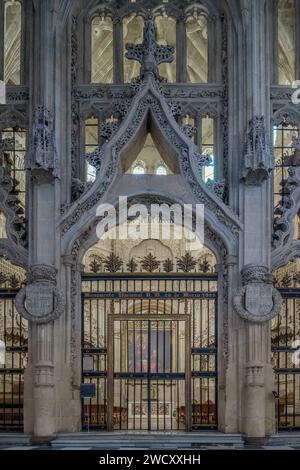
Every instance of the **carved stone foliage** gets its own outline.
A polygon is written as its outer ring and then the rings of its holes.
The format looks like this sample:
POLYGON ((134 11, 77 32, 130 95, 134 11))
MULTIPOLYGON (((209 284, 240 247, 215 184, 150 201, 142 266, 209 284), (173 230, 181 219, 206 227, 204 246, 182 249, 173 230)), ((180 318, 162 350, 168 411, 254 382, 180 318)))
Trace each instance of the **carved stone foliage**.
POLYGON ((119 123, 115 121, 113 122, 102 122, 100 126, 100 135, 106 140, 110 140, 111 138, 116 132, 118 130, 119 124, 119 123))
POLYGON ((93 152, 86 154, 86 160, 93 166, 94 166, 97 171, 97 172, 101 169, 101 165, 102 165, 104 159, 106 146, 105 147, 105 143, 103 146, 99 147, 93 152))
POLYGON ((181 128, 183 132, 188 138, 192 139, 196 132, 196 128, 193 126, 189 124, 182 126, 181 128))
POLYGON ((15 190, 14 180, 13 180, 11 163, 9 155, 4 150, 8 151, 12 148, 13 142, 10 138, 4 140, 0 141, 0 208, 6 216, 6 227, 8 238, 16 245, 24 247, 27 245, 27 238, 25 224, 24 212, 15 190))
POLYGON ((15 301, 18 312, 28 320, 38 324, 47 323, 57 319, 63 313, 65 306, 65 301, 64 296, 61 291, 57 288, 56 284, 57 270, 53 266, 45 265, 33 265, 29 270, 26 282, 26 286, 19 291, 15 301))
POLYGON ((273 243, 274 250, 284 246, 288 241, 292 235, 293 219, 299 209, 300 193, 300 166, 292 166, 288 168, 288 177, 285 181, 282 191, 283 194, 280 205, 276 210, 274 222, 273 243))
POLYGON ((249 127, 247 133, 244 158, 244 166, 242 172, 242 176, 246 184, 259 184, 268 178, 274 166, 272 153, 265 124, 265 120, 263 116, 254 116, 252 120, 249 123, 249 127))
POLYGON ((53 118, 49 110, 43 106, 38 105, 34 112, 34 123, 33 121, 30 149, 29 169, 33 172, 31 173, 38 178, 43 175, 46 176, 58 177, 59 172, 59 168, 54 139, 53 118))
POLYGON ((207 181, 206 185, 222 200, 224 199, 225 192, 226 188, 226 183, 225 179, 221 179, 223 180, 211 180, 207 181))
POLYGON ((270 320, 280 312, 282 301, 281 295, 279 293, 272 285, 272 276, 269 272, 267 266, 263 266, 248 264, 242 271, 242 281, 243 285, 238 294, 234 296, 233 303, 235 309, 239 316, 248 321, 258 323, 270 320))

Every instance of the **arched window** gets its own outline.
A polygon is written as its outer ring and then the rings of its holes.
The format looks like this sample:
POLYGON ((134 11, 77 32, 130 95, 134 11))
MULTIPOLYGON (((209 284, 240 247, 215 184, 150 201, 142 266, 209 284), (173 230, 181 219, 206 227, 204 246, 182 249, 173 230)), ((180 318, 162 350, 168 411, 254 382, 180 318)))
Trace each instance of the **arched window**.
POLYGON ((202 176, 205 182, 209 180, 214 180, 215 176, 215 165, 214 148, 215 144, 214 139, 214 119, 209 117, 204 117, 201 121, 201 153, 207 155, 211 156, 211 161, 210 165, 203 167, 203 172, 202 176))
POLYGON ((159 44, 172 46, 175 48, 174 59, 172 63, 164 63, 159 65, 159 73, 162 77, 166 78, 168 82, 176 82, 176 20, 169 16, 157 16, 155 19, 156 29, 157 27, 157 41, 159 44))
MULTIPOLYGON (((91 153, 95 151, 99 144, 99 122, 97 117, 93 116, 85 120, 84 144, 85 150, 85 154, 91 153)), ((96 175, 96 171, 94 167, 90 163, 86 161, 86 181, 91 182, 95 181, 96 175)))
POLYGON ((143 39, 143 35, 144 21, 142 17, 134 14, 128 16, 123 19, 123 44, 124 66, 124 82, 129 82, 135 77, 139 75, 140 71, 140 65, 137 61, 133 60, 128 60, 125 56, 126 50, 125 45, 128 43, 132 43, 134 44, 141 43, 143 39))
POLYGON ((145 164, 144 166, 143 162, 138 162, 133 168, 132 173, 136 175, 141 175, 145 174, 145 164))
POLYGON ((274 177, 274 203, 275 209, 281 205, 284 194, 284 190, 285 182, 288 176, 288 168, 294 165, 294 153, 293 140, 299 138, 299 125, 283 122, 273 127, 273 142, 275 162, 274 177))
POLYGON ((13 143, 12 150, 6 151, 5 153, 9 158, 9 164, 11 168, 11 175, 13 179, 13 192, 18 195, 18 198, 24 210, 25 210, 25 203, 26 181, 26 167, 25 163, 26 149, 26 130, 21 128, 16 127, 12 128, 7 128, 2 131, 2 139, 12 139, 13 143))
POLYGON ((105 18, 95 17, 92 22, 91 27, 91 83, 113 83, 113 23, 111 18, 105 18))
POLYGON ((198 16, 194 15, 188 17, 186 23, 187 58, 187 81, 193 83, 204 83, 208 82, 208 34, 207 19, 202 15, 198 16))
POLYGON ((0 213, 0 239, 4 239, 7 238, 6 225, 6 219, 5 215, 1 212, 0 213))
POLYGON ((159 164, 156 168, 156 175, 167 175, 167 169, 165 165, 163 164, 159 164))
POLYGON ((19 85, 21 81, 21 41, 22 19, 22 7, 20 1, 6 1, 4 4, 4 59, 4 81, 9 85, 19 85))
POLYGON ((278 83, 281 85, 290 85, 296 78, 296 12, 294 0, 278 0, 278 83))

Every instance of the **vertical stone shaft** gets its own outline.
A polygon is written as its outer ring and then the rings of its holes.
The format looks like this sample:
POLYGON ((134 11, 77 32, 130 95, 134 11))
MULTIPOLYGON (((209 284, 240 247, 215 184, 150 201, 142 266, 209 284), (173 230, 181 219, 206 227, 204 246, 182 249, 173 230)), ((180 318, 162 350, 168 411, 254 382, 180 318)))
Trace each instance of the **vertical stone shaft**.
MULTIPOLYGON (((272 211, 270 192, 272 187, 270 173, 272 166, 272 156, 268 145, 269 127, 269 72, 268 33, 266 25, 266 2, 262 0, 240 0, 243 22, 244 46, 245 94, 244 110, 245 108, 247 142, 243 159, 243 168, 242 172, 244 184, 241 205, 244 217, 243 245, 240 269, 249 264, 270 268, 271 244, 271 227, 272 211)), ((246 321, 243 330, 245 341, 245 348, 243 352, 244 373, 245 395, 243 401, 243 430, 250 438, 259 438, 265 436, 269 431, 266 419, 266 411, 272 396, 272 376, 269 372, 270 364, 270 352, 268 337, 270 333, 269 322, 255 323, 246 321)), ((257 298, 258 304, 261 299, 257 298)))
MULTIPOLYGON (((29 260, 30 266, 38 264, 49 266, 55 266, 55 180, 48 168, 43 168, 40 162, 36 164, 37 159, 43 158, 43 149, 54 163, 55 144, 49 147, 49 143, 41 140, 39 148, 34 148, 33 139, 37 123, 37 110, 43 108, 40 114, 44 113, 45 116, 54 114, 55 80, 55 1, 33 1, 34 14, 33 27, 34 48, 31 56, 30 77, 32 101, 30 121, 32 132, 30 145, 29 166, 31 170, 31 182, 28 213, 30 230, 29 237, 30 256, 29 260)), ((31 322, 30 327, 29 354, 29 365, 27 375, 32 374, 31 380, 27 380, 27 391, 25 388, 25 416, 32 415, 28 420, 32 429, 24 431, 31 431, 36 439, 48 439, 56 430, 55 413, 54 364, 54 322, 40 325, 31 322)))

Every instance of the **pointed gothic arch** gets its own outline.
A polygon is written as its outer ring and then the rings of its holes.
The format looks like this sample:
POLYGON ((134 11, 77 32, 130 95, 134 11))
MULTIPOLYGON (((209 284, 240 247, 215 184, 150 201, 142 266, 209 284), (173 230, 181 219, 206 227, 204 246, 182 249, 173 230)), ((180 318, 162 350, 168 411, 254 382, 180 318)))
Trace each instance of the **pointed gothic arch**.
MULTIPOLYGON (((179 171, 179 177, 190 199, 182 202, 204 203, 207 219, 220 228, 220 232, 227 233, 228 239, 235 239, 240 228, 241 224, 237 217, 203 181, 200 176, 199 168, 208 161, 199 154, 197 147, 184 133, 175 120, 158 84, 152 77, 148 77, 141 85, 133 100, 132 104, 120 126, 111 139, 94 153, 94 166, 98 169, 98 174, 94 183, 66 212, 61 219, 60 226, 63 237, 69 238, 68 231, 72 235, 82 228, 88 226, 95 213, 96 205, 106 201, 107 196, 114 191, 114 184, 119 186, 122 179, 122 171, 121 162, 130 154, 137 155, 142 146, 147 130, 147 116, 151 116, 151 131, 160 146, 173 164, 175 163, 179 171)), ((140 194, 145 187, 141 183, 139 188, 135 188, 135 193, 140 194)), ((172 191, 164 193, 172 198, 172 191)), ((152 179, 155 189, 155 175, 152 179)))

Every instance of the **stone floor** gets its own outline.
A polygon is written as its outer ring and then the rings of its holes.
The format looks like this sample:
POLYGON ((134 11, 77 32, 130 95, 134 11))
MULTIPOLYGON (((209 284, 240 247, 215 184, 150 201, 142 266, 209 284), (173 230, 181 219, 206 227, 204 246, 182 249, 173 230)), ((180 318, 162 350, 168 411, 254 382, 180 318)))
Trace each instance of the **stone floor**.
POLYGON ((116 432, 112 433, 102 433, 98 432, 66 434, 59 434, 56 439, 51 442, 47 445, 34 445, 30 442, 30 438, 23 435, 0 434, 0 450, 9 450, 13 451, 22 450, 79 450, 161 450, 184 450, 188 451, 207 450, 272 450, 276 451, 287 450, 300 450, 300 433, 281 433, 271 436, 267 442, 254 442, 246 443, 241 434, 226 434, 211 431, 213 432, 189 433, 120 433, 116 432))

